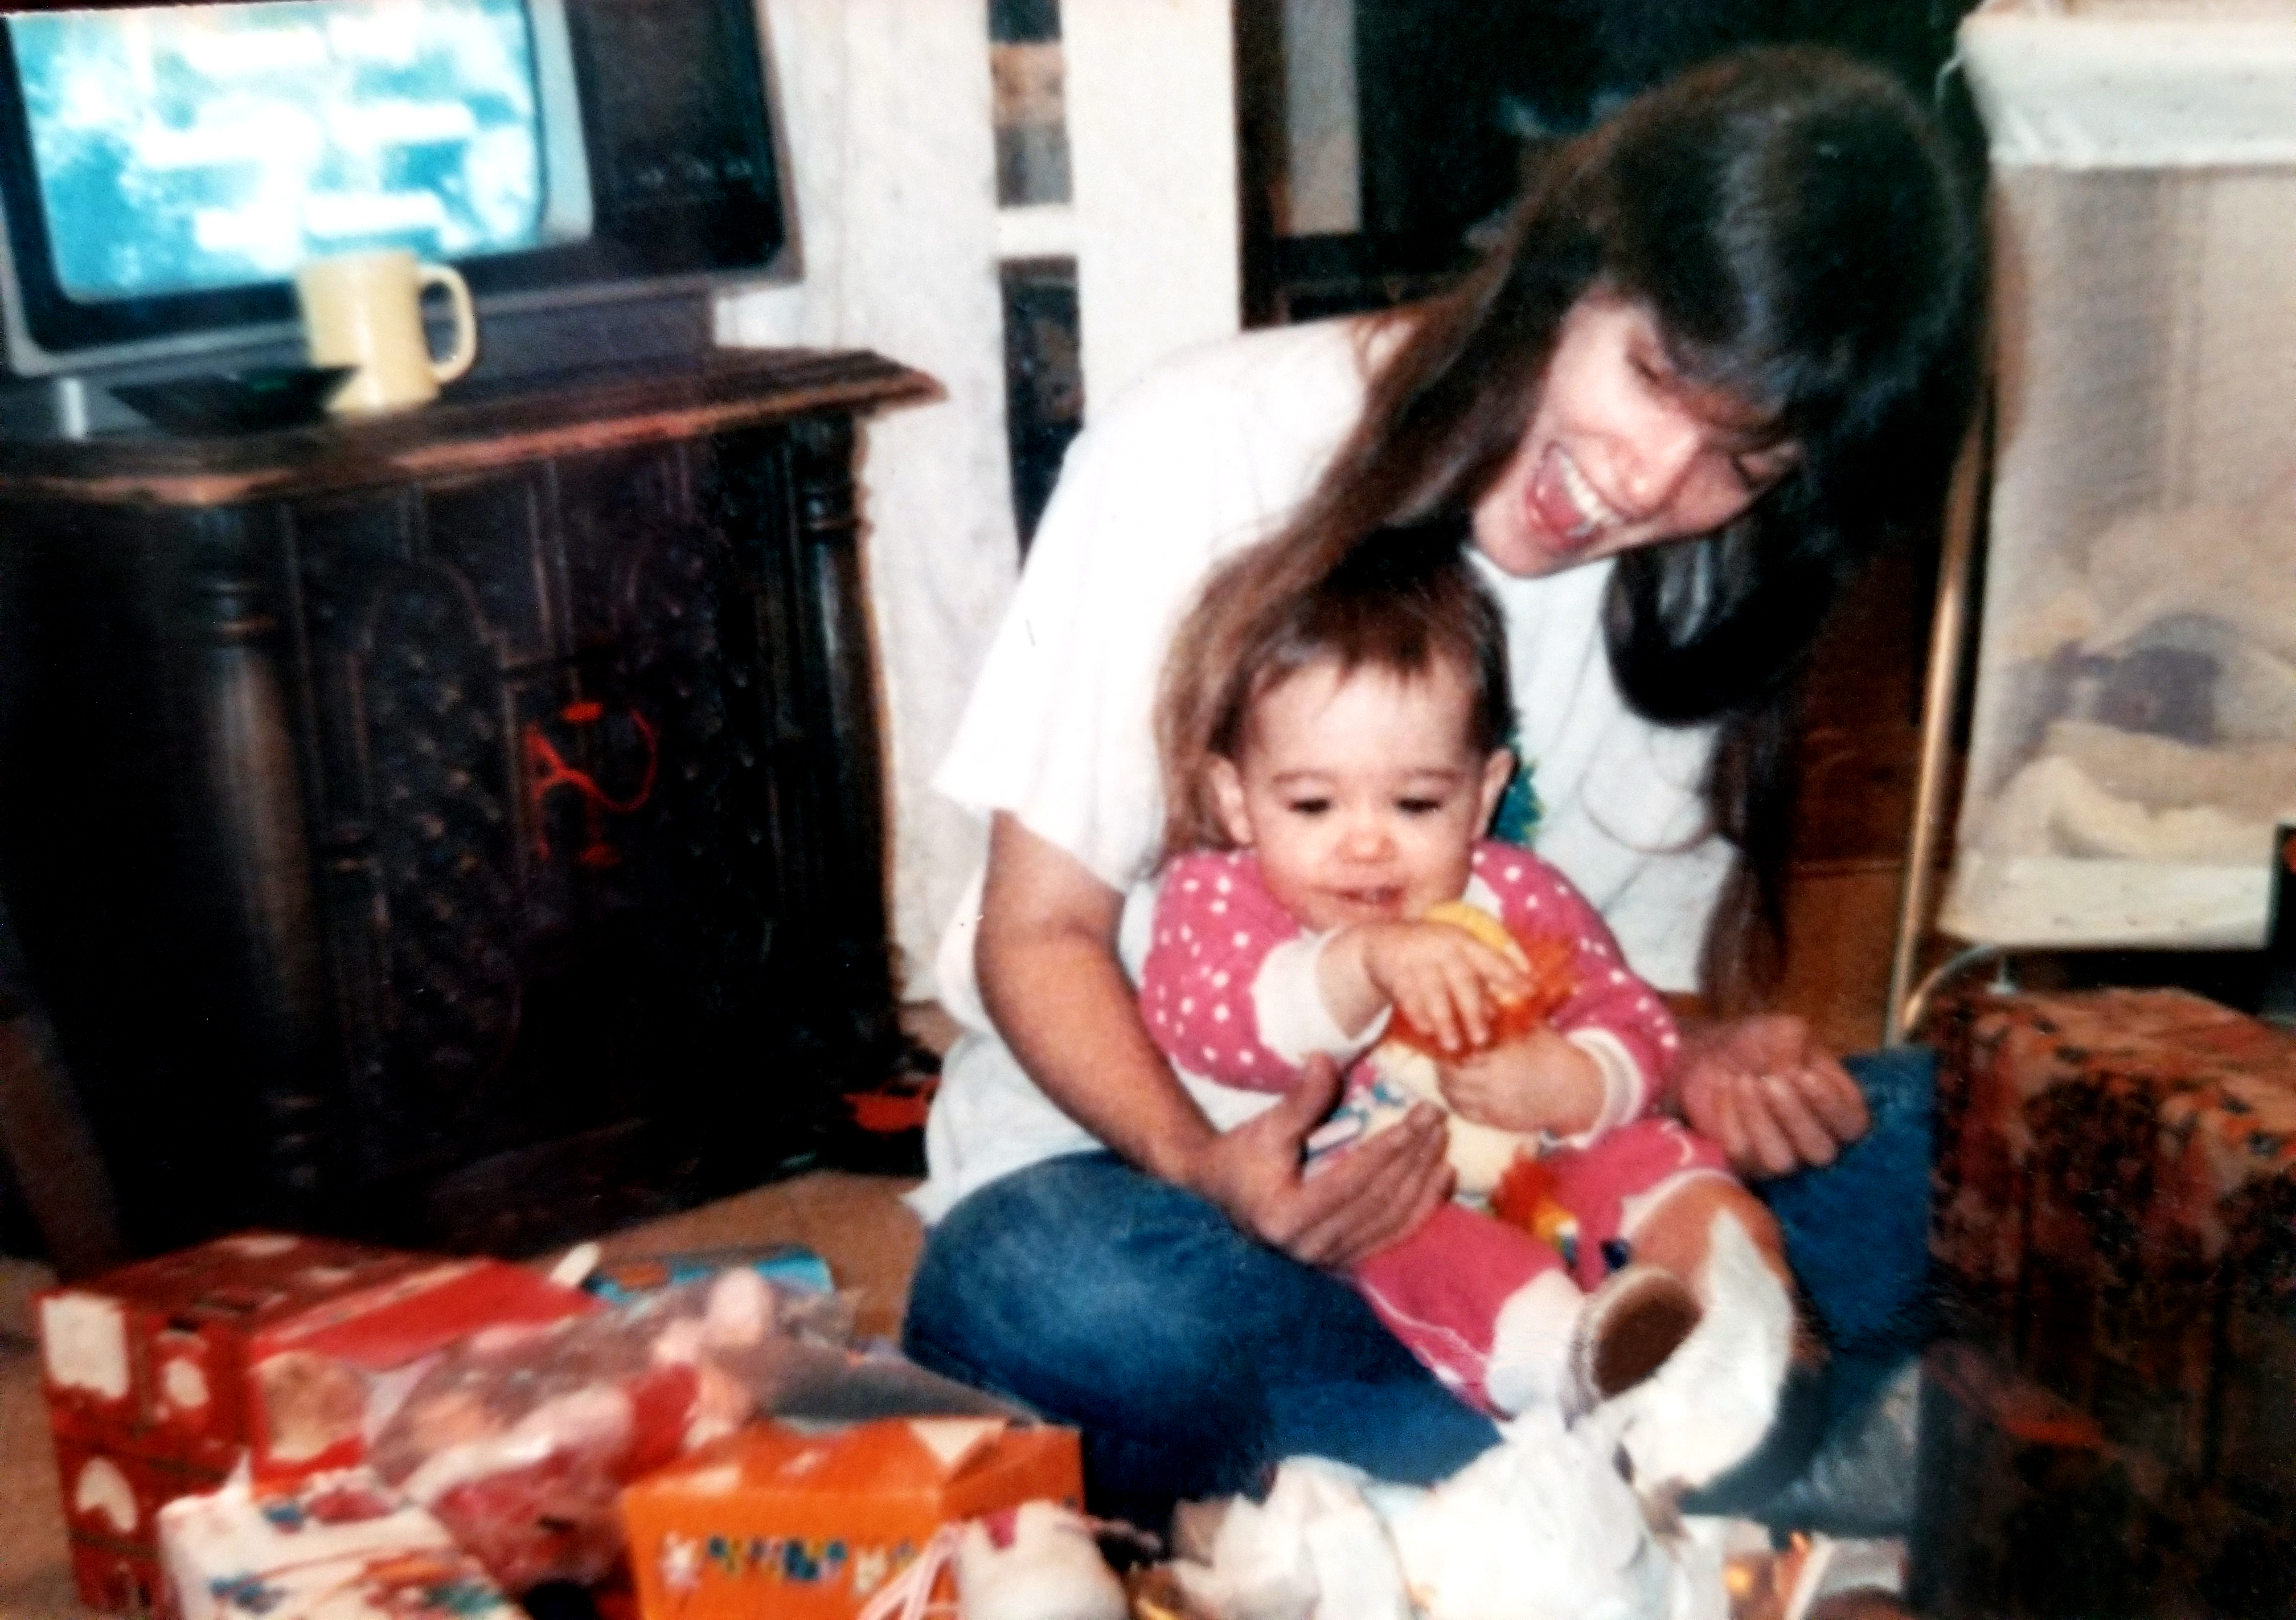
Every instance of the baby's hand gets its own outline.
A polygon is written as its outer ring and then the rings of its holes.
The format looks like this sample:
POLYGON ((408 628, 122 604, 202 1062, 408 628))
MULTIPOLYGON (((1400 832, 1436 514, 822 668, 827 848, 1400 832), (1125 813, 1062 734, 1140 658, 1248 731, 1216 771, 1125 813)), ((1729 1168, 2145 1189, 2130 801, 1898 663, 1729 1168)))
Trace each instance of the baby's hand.
POLYGON ((1544 1131, 1570 1137, 1595 1125, 1606 1101, 1603 1077, 1593 1057, 1548 1027, 1542 1027, 1451 1062, 1438 1063, 1438 1076, 1446 1101, 1464 1120, 1524 1135, 1544 1131))
POLYGON ((1371 983, 1404 1021, 1431 1036, 1446 1052, 1471 1051, 1490 1040, 1499 1007, 1527 995, 1529 984, 1520 967, 1462 929, 1445 923, 1390 922, 1363 925, 1363 962, 1371 983))

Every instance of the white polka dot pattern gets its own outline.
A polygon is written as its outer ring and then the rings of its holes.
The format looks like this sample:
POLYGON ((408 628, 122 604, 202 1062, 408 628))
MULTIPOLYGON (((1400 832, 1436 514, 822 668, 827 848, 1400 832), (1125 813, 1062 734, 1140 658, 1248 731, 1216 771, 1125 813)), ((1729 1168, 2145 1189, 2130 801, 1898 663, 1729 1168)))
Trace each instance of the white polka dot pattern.
MULTIPOLYGON (((1261 1090, 1283 1090, 1298 1078, 1297 1065, 1271 1048, 1260 1034, 1255 993, 1272 952, 1304 937, 1304 931, 1260 882, 1258 863, 1245 851, 1190 854, 1174 864, 1163 885, 1141 983, 1151 1037, 1177 1062, 1215 1081, 1261 1090)), ((1640 1094, 1624 1117, 1640 1117, 1654 1104, 1660 1078, 1680 1045, 1674 1023, 1660 998, 1628 970, 1605 923, 1555 869, 1514 846, 1486 842, 1475 851, 1470 898, 1488 906, 1492 900, 1510 929, 1524 937, 1559 937, 1571 942, 1577 991, 1554 1018, 1559 1032, 1600 1031, 1623 1047, 1641 1079, 1640 1094)))

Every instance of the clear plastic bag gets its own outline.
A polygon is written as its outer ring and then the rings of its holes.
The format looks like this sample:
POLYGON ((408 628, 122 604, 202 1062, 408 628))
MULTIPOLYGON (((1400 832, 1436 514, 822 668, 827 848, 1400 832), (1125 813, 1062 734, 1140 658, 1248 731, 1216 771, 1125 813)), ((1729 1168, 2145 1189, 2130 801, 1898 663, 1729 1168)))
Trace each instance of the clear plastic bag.
POLYGON ((513 1595, 547 1580, 595 1583, 611 1573, 623 1550, 616 1502, 620 1487, 698 1444, 726 1434, 847 1361, 853 1319, 849 1299, 779 1287, 748 1268, 734 1268, 639 1298, 607 1312, 534 1327, 481 1330, 456 1345, 427 1371, 373 1440, 368 1460, 378 1474, 431 1512, 513 1595))

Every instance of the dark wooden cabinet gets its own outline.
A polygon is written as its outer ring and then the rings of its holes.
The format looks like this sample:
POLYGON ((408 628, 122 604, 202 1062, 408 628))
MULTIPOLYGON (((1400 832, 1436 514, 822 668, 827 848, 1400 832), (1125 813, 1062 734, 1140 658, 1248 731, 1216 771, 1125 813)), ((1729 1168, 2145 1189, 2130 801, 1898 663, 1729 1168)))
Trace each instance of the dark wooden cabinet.
POLYGON ((156 1249, 251 1220, 416 1242, 515 1251, 767 1176, 810 1150, 840 1091, 882 1076, 895 1057, 875 691, 861 589, 853 470, 857 415, 931 393, 930 380, 870 355, 722 352, 690 367, 590 376, 455 399, 400 417, 212 440, 144 436, 0 448, 0 879, 137 1247, 156 1249))

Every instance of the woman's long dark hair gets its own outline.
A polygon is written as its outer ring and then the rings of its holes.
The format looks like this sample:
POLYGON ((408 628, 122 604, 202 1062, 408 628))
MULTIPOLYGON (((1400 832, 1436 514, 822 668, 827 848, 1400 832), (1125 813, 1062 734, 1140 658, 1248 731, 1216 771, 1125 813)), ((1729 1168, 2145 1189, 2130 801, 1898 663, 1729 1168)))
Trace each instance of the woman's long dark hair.
POLYGON ((1716 826, 1742 857, 1706 941, 1706 988, 1728 1000, 1744 1000, 1776 965, 1788 840, 1792 690, 1811 642, 1845 580, 1895 533, 1934 521, 1974 391, 1978 253, 1967 209, 1944 145, 1915 103, 1887 75, 1827 49, 1755 48, 1720 58, 1652 90, 1537 163, 1493 256, 1454 292, 1409 312, 1372 380, 1362 419, 1301 509, 1269 546, 1283 563, 1261 572, 1260 590, 1208 611, 1240 619, 1308 590, 1380 528, 1470 513, 1522 439, 1562 320, 1595 287, 1649 307, 1684 379, 1740 401, 1800 448, 1794 468, 1743 515, 1712 535, 1622 555, 1614 570, 1603 624, 1618 686, 1634 710, 1661 724, 1721 723, 1707 791, 1716 826))

